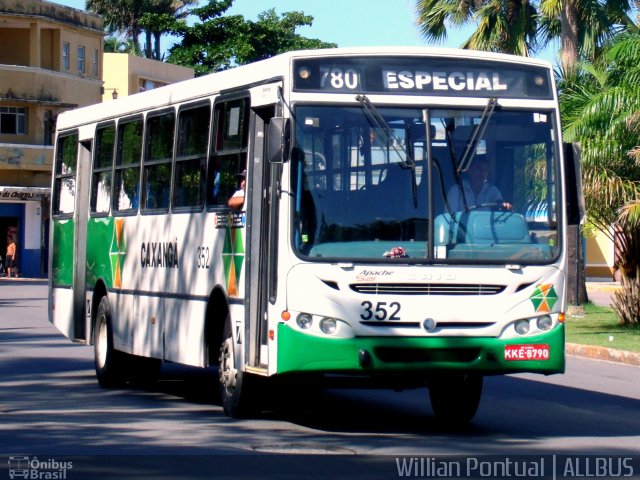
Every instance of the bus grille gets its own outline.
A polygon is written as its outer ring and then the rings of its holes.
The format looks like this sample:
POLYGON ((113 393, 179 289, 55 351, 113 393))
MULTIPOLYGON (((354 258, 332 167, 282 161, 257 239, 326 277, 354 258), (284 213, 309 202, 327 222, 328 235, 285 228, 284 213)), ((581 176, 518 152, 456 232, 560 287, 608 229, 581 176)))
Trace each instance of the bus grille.
POLYGON ((417 295, 446 295, 450 296, 463 295, 495 295, 503 292, 506 286, 498 285, 470 284, 438 284, 428 283, 424 284, 410 283, 360 283, 360 284, 350 284, 351 289, 358 293, 369 294, 417 295))

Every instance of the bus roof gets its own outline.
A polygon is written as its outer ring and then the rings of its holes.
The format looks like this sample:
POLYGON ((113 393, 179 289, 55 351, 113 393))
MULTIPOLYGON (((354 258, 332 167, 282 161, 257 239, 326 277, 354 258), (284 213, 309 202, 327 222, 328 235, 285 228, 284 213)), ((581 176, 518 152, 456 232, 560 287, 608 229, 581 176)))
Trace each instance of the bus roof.
POLYGON ((116 100, 83 107, 61 113, 58 118, 57 129, 63 130, 122 116, 130 115, 151 109, 159 109, 175 104, 208 97, 227 90, 240 89, 244 85, 248 86, 283 78, 288 74, 292 58, 347 56, 414 57, 418 56, 448 58, 462 58, 502 62, 516 62, 521 65, 529 65, 552 69, 551 63, 543 60, 496 53, 471 50, 425 47, 352 47, 342 48, 292 51, 250 64, 168 85, 160 88, 120 98, 116 100))

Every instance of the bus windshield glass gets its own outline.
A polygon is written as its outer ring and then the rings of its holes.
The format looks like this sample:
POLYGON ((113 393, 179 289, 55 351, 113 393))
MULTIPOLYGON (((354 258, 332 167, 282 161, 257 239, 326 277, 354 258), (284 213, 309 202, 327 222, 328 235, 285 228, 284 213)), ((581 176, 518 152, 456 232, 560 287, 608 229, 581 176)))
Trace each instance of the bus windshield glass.
POLYGON ((298 106, 295 110, 295 131, 291 184, 295 196, 294 245, 299 256, 312 260, 397 262, 549 264, 559 255, 558 209, 561 203, 559 198, 557 149, 553 111, 495 108, 489 99, 490 108, 440 108, 426 109, 377 107, 362 99, 362 106, 298 106))

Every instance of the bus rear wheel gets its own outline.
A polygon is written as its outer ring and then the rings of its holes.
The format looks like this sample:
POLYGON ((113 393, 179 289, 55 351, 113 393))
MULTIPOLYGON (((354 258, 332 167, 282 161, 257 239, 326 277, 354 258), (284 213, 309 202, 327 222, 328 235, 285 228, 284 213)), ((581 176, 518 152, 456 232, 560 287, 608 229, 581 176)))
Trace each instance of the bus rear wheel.
POLYGON ((250 374, 243 372, 238 360, 239 356, 236 355, 236 345, 233 338, 231 324, 231 320, 228 315, 223 330, 222 342, 220 346, 219 367, 219 382, 221 402, 225 415, 236 418, 246 417, 257 412, 255 396, 250 388, 253 384, 250 374))
POLYGON ((438 377, 429 381, 429 394, 433 411, 439 422, 448 427, 459 428, 466 426, 473 418, 477 411, 481 397, 483 384, 483 379, 482 375, 465 374, 457 376, 438 377))
POLYGON ((94 351, 96 375, 99 383, 102 387, 107 388, 122 386, 128 382, 138 385, 145 385, 156 381, 160 373, 162 363, 160 359, 137 356, 116 350, 113 345, 113 329, 109 303, 107 297, 103 296, 100 301, 96 315, 94 330, 94 351))
POLYGON ((110 388, 119 386, 125 383, 124 372, 124 353, 115 350, 113 344, 113 332, 109 301, 107 297, 103 296, 99 303, 95 319, 94 334, 94 352, 96 376, 100 385, 105 388, 110 388))

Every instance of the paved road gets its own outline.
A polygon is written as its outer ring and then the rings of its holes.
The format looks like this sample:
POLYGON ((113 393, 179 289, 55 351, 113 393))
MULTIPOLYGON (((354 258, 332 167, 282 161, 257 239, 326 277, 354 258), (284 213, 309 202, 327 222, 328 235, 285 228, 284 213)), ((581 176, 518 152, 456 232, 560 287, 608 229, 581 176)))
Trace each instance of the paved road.
POLYGON ((222 465, 228 473, 216 477, 233 478, 240 470, 244 477, 328 478, 327 469, 349 476, 332 478, 373 478, 372 471, 380 478, 396 478, 395 456, 595 454, 640 455, 640 368, 570 357, 566 374, 546 378, 530 375, 487 378, 482 404, 473 425, 463 432, 448 431, 435 424, 425 389, 401 392, 361 390, 327 390, 289 413, 273 413, 251 420, 232 420, 225 417, 216 401, 214 372, 170 366, 163 369, 161 381, 146 389, 101 390, 95 381, 91 348, 71 344, 46 321, 46 285, 0 281, 0 454, 62 459, 90 455, 108 455, 97 460, 77 459, 76 470, 66 478, 86 478, 79 473, 110 473, 109 478, 133 477, 133 471, 152 479, 162 476, 193 478, 198 468, 207 469, 222 465), (324 455, 307 460, 299 454, 324 455), (200 457, 172 457, 187 454, 200 457))

